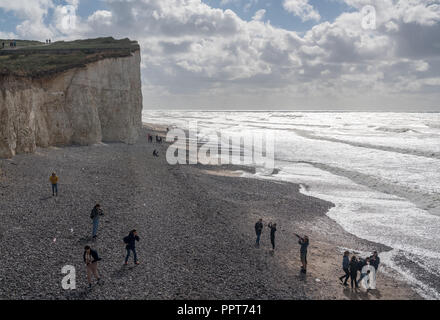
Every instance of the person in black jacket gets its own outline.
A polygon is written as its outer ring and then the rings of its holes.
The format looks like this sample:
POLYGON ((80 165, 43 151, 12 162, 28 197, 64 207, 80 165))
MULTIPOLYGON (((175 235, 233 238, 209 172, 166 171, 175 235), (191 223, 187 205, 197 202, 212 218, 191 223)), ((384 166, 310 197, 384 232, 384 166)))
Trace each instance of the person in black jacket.
POLYGON ((343 276, 339 277, 339 279, 344 286, 348 286, 348 284, 347 282, 350 276, 349 266, 350 262, 349 257, 349 251, 345 251, 343 258, 342 266, 343 270, 345 273, 343 276), (344 279, 345 277, 345 281, 344 279))
POLYGON ((260 243, 260 239, 263 228, 263 221, 264 220, 260 219, 259 220, 255 225, 255 230, 257 238, 256 239, 256 246, 259 247, 260 243))
POLYGON ((139 239, 139 238, 136 230, 132 230, 127 237, 124 238, 124 243, 126 244, 126 248, 127 254, 125 260, 125 265, 129 264, 128 263, 128 260, 130 256, 130 251, 132 251, 134 256, 134 263, 138 265, 139 263, 139 261, 137 259, 137 255, 135 247, 135 242, 140 240, 139 239))
POLYGON ((380 263, 380 259, 378 255, 377 251, 374 251, 372 256, 370 256, 370 264, 375 268, 376 272, 376 274, 380 263))
POLYGON ((358 287, 357 279, 358 269, 359 263, 356 256, 352 256, 352 257, 349 264, 350 277, 351 285, 352 290, 354 285, 355 285, 356 290, 358 287))
POLYGON ((98 274, 98 266, 97 262, 101 260, 98 255, 97 251, 93 250, 90 246, 85 246, 84 251, 83 258, 84 262, 86 265, 87 273, 87 277, 90 289, 92 285, 91 280, 92 274, 94 275, 97 280, 97 283, 100 283, 100 278, 98 274))
POLYGON ((273 223, 269 223, 268 227, 270 228, 270 238, 273 250, 275 250, 275 233, 277 230, 276 225, 277 227, 276 223, 272 224, 273 223))

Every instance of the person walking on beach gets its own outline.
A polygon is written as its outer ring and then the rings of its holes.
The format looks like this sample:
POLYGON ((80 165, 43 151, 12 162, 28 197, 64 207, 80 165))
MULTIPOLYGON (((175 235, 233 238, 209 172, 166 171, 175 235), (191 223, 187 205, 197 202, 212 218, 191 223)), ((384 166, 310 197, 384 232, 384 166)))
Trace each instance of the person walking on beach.
POLYGON ((124 238, 123 240, 126 245, 126 249, 127 253, 125 260, 125 265, 128 265, 128 260, 130 256, 130 251, 132 251, 134 256, 134 262, 137 266, 140 263, 137 259, 137 255, 135 245, 137 244, 134 242, 139 241, 139 235, 138 237, 137 232, 134 228, 132 231, 130 231, 129 235, 125 237, 124 238))
POLYGON ((256 239, 256 246, 259 247, 260 243, 260 239, 263 228, 263 221, 264 220, 260 219, 259 220, 255 225, 255 230, 257 238, 256 239))
POLYGON ((102 260, 100 259, 96 250, 91 249, 91 247, 87 245, 84 249, 83 260, 86 265, 88 284, 89 282, 89 288, 93 287, 92 286, 92 274, 97 279, 97 283, 100 283, 100 278, 98 272, 98 261, 102 260))
POLYGON ((273 250, 275 250, 275 232, 277 231, 276 226, 277 226, 275 222, 275 224, 269 223, 268 227, 270 228, 270 239, 272 246, 273 250))
POLYGON ((100 204, 96 204, 92 210, 90 216, 90 217, 92 220, 93 228, 92 233, 92 237, 94 240, 97 236, 97 233, 98 229, 100 216, 102 216, 104 215, 103 211, 100 206, 100 204))
POLYGON ((49 179, 51 183, 53 196, 58 195, 58 187, 57 189, 59 179, 55 172, 53 172, 49 179))
POLYGON ((356 290, 358 288, 357 277, 358 269, 358 265, 359 263, 356 256, 354 254, 351 259, 349 265, 350 276, 351 286, 352 290, 355 285, 356 290))
POLYGON ((302 264, 301 272, 306 273, 307 271, 307 253, 309 244, 309 240, 308 236, 304 235, 306 236, 302 237, 297 234, 295 235, 298 237, 300 246, 300 257, 302 264))
POLYGON ((343 276, 339 277, 339 279, 344 286, 348 286, 348 284, 347 282, 350 276, 349 265, 350 264, 349 257, 349 251, 345 251, 343 258, 342 266, 343 270, 345 273, 343 276), (345 277, 345 281, 344 279, 345 277))

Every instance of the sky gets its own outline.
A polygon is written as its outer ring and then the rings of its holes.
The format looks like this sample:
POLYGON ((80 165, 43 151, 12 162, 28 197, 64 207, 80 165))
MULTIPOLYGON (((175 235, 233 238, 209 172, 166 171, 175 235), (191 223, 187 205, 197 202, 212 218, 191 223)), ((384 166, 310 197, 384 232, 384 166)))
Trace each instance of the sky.
POLYGON ((440 0, 159 0, 0 0, 0 38, 68 40, 106 36, 138 40, 141 46, 142 62, 142 89, 145 109, 291 110, 421 111, 440 111, 440 0))

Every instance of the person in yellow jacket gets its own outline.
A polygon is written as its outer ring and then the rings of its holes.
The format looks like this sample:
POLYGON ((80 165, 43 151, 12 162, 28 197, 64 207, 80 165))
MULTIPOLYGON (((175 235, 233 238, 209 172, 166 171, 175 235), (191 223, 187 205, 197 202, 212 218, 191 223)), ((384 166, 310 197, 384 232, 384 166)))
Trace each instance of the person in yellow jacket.
POLYGON ((49 179, 52 185, 52 190, 53 196, 58 195, 58 190, 57 186, 59 179, 56 174, 57 173, 53 172, 49 179))

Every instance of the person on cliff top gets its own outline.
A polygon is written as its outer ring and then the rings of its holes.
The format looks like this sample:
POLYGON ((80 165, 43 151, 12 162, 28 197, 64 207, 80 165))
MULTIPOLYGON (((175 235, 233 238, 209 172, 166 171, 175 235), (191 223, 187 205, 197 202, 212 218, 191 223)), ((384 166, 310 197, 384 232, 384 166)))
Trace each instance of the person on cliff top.
POLYGON ((90 217, 92 220, 93 227, 92 234, 92 238, 96 240, 99 223, 100 216, 103 216, 104 214, 102 209, 101 208, 100 204, 96 204, 92 210, 90 216, 90 217))
POLYGON ((130 231, 129 235, 125 237, 124 238, 123 240, 126 245, 126 249, 127 253, 124 265, 128 265, 128 260, 130 256, 130 251, 132 251, 134 256, 134 263, 138 266, 139 262, 137 258, 136 248, 136 241, 139 241, 139 237, 136 230, 134 229, 130 231))
POLYGON ((53 172, 49 179, 51 183, 53 196, 58 195, 58 183, 59 179, 55 172, 53 172))
POLYGON ((345 286, 349 286, 347 282, 350 276, 350 272, 349 267, 350 263, 349 258, 349 251, 345 251, 344 254, 342 264, 342 268, 345 274, 343 276, 339 277, 340 282, 345 286))
POLYGON ((270 223, 269 224, 268 226, 270 230, 270 239, 272 246, 273 250, 275 250, 275 232, 277 231, 277 227, 276 229, 277 224, 275 222, 274 224, 270 223))
POLYGON ((297 234, 295 235, 298 237, 300 246, 300 257, 302 265, 301 270, 302 273, 306 273, 307 269, 307 253, 309 244, 309 240, 308 236, 304 235, 306 236, 302 237, 297 234))
POLYGON ((91 277, 92 279, 92 274, 97 280, 98 285, 100 282, 100 278, 98 272, 98 261, 102 260, 100 259, 96 250, 91 249, 91 247, 87 245, 84 249, 83 258, 84 262, 86 265, 88 284, 89 282, 89 288, 93 287, 92 286, 91 277))
POLYGON ((255 223, 256 240, 256 246, 259 247, 260 245, 260 239, 263 228, 263 220, 261 219, 260 218, 256 224, 255 223))

